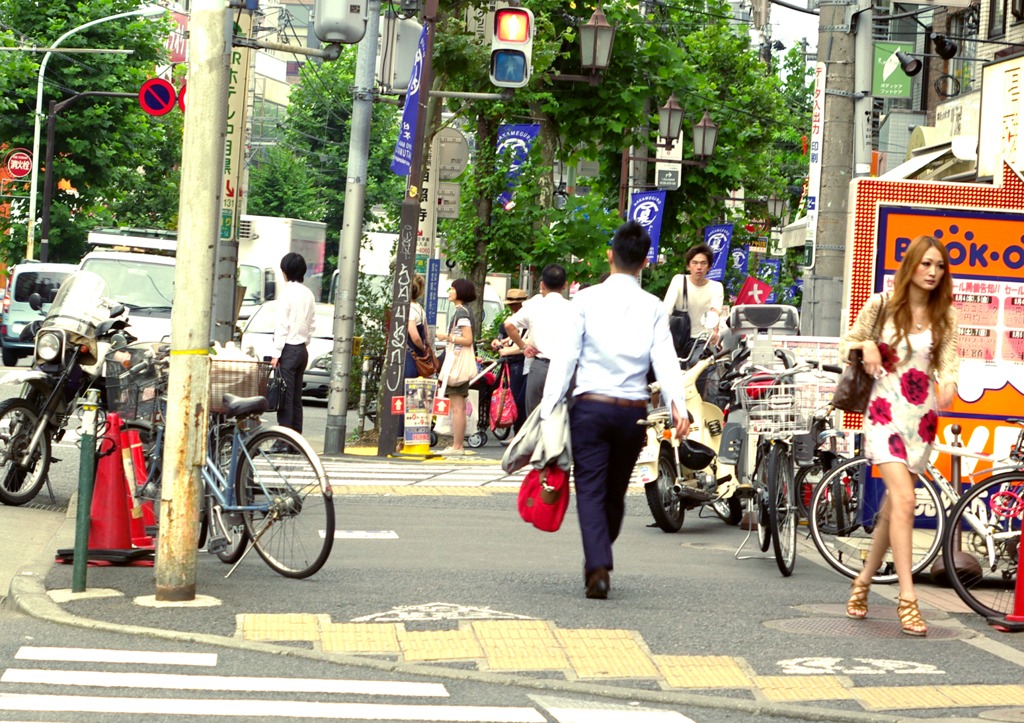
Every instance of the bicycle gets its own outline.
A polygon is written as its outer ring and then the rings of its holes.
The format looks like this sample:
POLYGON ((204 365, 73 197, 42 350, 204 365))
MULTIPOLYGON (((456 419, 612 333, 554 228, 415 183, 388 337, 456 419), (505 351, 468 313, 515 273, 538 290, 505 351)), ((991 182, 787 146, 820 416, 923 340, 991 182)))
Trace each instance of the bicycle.
MULTIPOLYGON (((335 528, 335 514, 331 484, 316 453, 298 433, 281 426, 264 426, 259 416, 267 410, 267 400, 258 393, 266 385, 270 364, 254 361, 212 362, 211 367, 211 395, 207 453, 201 472, 204 490, 201 506, 199 544, 233 567, 224 577, 230 576, 252 548, 276 572, 290 578, 307 578, 323 567, 332 550, 335 528), (255 393, 251 396, 239 396, 223 391, 228 388, 255 393)), ((161 484, 164 423, 136 420, 133 427, 140 431, 148 465, 145 482, 140 486, 138 495, 143 499, 158 499, 161 484)))
MULTIPOLYGON (((873 481, 880 478, 870 461, 860 455, 838 465, 820 482, 811 499, 809 525, 811 538, 819 552, 832 568, 851 579, 859 573, 866 558, 884 490, 883 485, 873 481)), ((931 462, 915 479, 916 506, 911 571, 916 575, 935 562, 950 532, 958 529, 964 522, 977 523, 960 503, 960 458, 967 457, 989 462, 996 466, 967 476, 971 480, 981 476, 981 481, 968 493, 973 501, 989 489, 993 480, 1005 482, 1022 469, 1014 456, 1024 449, 1024 440, 1020 438, 1007 458, 971 452, 960 446, 935 443, 933 450, 951 455, 951 479, 947 479, 931 462)), ((872 579, 873 583, 892 583, 898 579, 891 558, 887 558, 872 579)), ((960 425, 952 425, 951 430, 955 439, 959 441, 960 425)), ((982 524, 970 525, 972 532, 984 534, 982 524)), ((944 561, 955 560, 957 556, 946 555, 944 561)), ((958 581, 948 574, 955 588, 958 581)), ((962 563, 954 561, 959 572, 962 563)), ((1011 418, 1010 423, 1024 423, 1011 418)))
POLYGON ((812 416, 809 433, 798 435, 794 438, 795 454, 798 467, 795 480, 799 517, 804 520, 809 520, 809 504, 815 489, 820 482, 836 465, 851 458, 839 453, 838 440, 844 437, 844 433, 836 429, 833 420, 834 408, 830 402, 825 409, 815 412, 812 416))

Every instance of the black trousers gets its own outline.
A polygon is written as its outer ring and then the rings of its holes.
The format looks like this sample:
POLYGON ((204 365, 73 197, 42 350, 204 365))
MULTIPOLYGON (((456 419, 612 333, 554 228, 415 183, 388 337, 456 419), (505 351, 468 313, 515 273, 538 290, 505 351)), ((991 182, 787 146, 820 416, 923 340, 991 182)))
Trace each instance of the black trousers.
POLYGON ((576 398, 569 411, 573 460, 573 473, 587 574, 599 568, 613 569, 612 544, 620 534, 625 508, 625 498, 631 474, 645 439, 646 431, 637 422, 646 416, 646 409, 641 407, 627 407, 596 401, 576 398))
POLYGON ((286 384, 286 388, 281 406, 277 413, 278 424, 292 429, 301 434, 303 425, 302 390, 302 379, 308 360, 308 351, 306 346, 301 344, 286 344, 283 348, 278 365, 278 370, 286 384))

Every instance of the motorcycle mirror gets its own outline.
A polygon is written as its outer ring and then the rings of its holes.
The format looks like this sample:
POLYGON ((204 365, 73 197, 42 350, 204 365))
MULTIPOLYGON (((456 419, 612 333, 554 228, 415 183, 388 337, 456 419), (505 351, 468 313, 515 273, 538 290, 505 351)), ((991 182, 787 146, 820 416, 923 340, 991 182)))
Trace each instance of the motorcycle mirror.
POLYGON ((113 351, 124 349, 128 344, 127 337, 122 333, 118 332, 111 336, 110 349, 113 351))
POLYGON ((718 327, 720 322, 720 314, 712 309, 704 313, 701 318, 701 322, 705 329, 714 329, 718 327))
POLYGON ((36 311, 41 311, 43 303, 41 295, 37 292, 33 292, 29 297, 28 301, 30 308, 36 311))
POLYGON ((113 318, 117 317, 121 315, 125 312, 126 308, 123 304, 117 302, 110 310, 110 317, 113 318))

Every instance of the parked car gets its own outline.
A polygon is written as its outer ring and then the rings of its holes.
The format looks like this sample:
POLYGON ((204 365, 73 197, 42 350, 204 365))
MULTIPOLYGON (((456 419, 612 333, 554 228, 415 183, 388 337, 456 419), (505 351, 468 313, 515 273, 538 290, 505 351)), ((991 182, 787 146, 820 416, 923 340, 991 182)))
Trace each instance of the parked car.
MULTIPOLYGON (((303 378, 303 396, 326 398, 329 390, 329 362, 334 342, 333 332, 334 316, 334 304, 316 303, 315 309, 314 334, 308 346, 309 359, 303 378)), ((241 340, 241 349, 252 352, 257 358, 263 359, 271 356, 273 349, 273 334, 277 319, 277 301, 269 301, 259 306, 252 314, 243 329, 241 340)))
POLYGON ((42 263, 26 261, 15 266, 9 278, 0 309, 0 344, 4 366, 14 366, 19 359, 30 355, 34 348, 34 340, 21 341, 19 337, 24 327, 33 321, 45 317, 61 283, 77 266, 70 264, 42 263), (37 312, 29 306, 29 297, 34 293, 38 293, 44 304, 37 312))

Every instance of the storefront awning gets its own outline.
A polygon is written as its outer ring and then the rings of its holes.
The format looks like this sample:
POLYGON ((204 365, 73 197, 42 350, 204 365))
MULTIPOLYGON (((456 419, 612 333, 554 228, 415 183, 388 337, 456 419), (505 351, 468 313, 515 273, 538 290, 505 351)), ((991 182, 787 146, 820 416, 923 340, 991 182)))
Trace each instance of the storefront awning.
POLYGON ((915 156, 878 177, 881 180, 901 180, 915 177, 917 173, 946 154, 952 154, 951 148, 947 145, 945 148, 927 152, 915 156))

